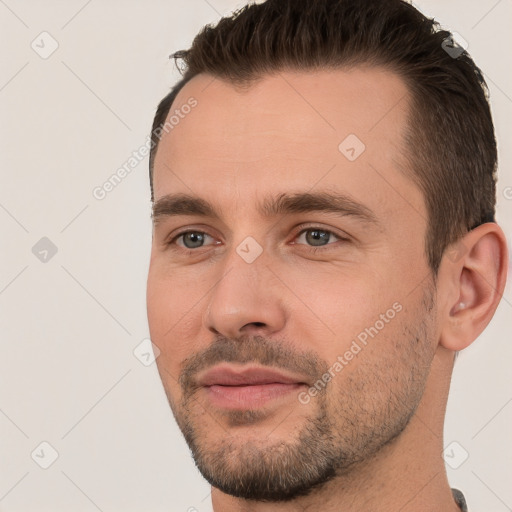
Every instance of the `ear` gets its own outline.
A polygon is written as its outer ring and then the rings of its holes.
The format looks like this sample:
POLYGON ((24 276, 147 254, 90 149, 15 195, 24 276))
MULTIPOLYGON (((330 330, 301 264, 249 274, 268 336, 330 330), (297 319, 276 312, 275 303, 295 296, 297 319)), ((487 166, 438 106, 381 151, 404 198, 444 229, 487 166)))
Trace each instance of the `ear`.
POLYGON ((472 230, 457 242, 446 249, 440 267, 438 279, 438 303, 440 307, 438 311, 441 331, 439 344, 449 350, 458 351, 467 347, 478 337, 488 324, 493 316, 503 294, 507 275, 508 255, 506 239, 502 229, 495 223, 485 223, 472 230))

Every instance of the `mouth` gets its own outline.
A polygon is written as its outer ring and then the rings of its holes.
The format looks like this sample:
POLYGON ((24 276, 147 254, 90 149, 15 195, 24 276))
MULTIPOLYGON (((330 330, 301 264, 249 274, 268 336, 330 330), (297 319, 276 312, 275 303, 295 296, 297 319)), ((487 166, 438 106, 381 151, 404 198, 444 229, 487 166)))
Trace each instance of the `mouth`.
POLYGON ((236 366, 225 364, 214 367, 198 377, 198 383, 205 392, 207 398, 213 405, 223 409, 236 410, 243 410, 259 408, 272 402, 278 403, 295 395, 304 387, 308 386, 307 382, 300 376, 292 375, 267 367, 245 366, 236 366))

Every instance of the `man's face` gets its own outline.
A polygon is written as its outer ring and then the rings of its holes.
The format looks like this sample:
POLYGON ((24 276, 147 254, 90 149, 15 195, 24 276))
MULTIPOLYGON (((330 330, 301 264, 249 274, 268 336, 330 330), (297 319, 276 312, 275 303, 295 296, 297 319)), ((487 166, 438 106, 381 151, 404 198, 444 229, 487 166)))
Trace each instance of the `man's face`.
POLYGON ((198 104, 161 140, 154 166, 155 222, 147 295, 148 317, 152 341, 162 351, 156 362, 170 405, 202 474, 216 487, 229 494, 252 499, 284 500, 308 493, 313 488, 370 459, 405 429, 423 394, 436 347, 435 292, 424 252, 427 213, 421 193, 403 171, 406 167, 403 142, 409 97, 404 83, 392 73, 362 68, 349 71, 287 72, 265 78, 244 92, 204 74, 196 77, 180 92, 170 116, 193 96, 198 104), (172 205, 170 196, 184 194, 210 202, 213 212, 194 210, 189 202, 172 205), (326 194, 341 196, 326 202, 341 207, 336 212, 323 209, 326 194))

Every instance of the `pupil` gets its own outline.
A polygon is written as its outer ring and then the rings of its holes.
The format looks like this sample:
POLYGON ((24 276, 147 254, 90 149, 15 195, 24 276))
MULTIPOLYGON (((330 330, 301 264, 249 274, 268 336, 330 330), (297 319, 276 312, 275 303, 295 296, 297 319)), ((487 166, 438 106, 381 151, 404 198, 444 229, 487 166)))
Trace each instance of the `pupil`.
POLYGON ((311 237, 309 237, 309 235, 306 236, 308 243, 313 242, 310 244, 316 246, 325 245, 322 242, 327 242, 329 238, 330 234, 325 231, 317 230, 311 230, 307 233, 311 233, 311 237), (319 245, 318 241, 320 241, 321 242, 319 245))
POLYGON ((184 238, 184 243, 187 247, 188 248, 200 247, 202 242, 203 242, 203 235, 199 233, 195 233, 191 232, 193 233, 187 233, 184 238), (192 243, 192 247, 187 244, 187 241, 190 241, 192 243))

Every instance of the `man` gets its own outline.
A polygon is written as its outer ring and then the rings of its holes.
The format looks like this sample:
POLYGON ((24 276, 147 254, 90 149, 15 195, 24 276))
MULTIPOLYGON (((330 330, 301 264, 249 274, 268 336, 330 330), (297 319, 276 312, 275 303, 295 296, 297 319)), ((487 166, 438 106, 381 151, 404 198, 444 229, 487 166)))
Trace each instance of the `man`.
POLYGON ((154 229, 147 295, 148 317, 152 341, 159 348, 158 369, 173 413, 201 473, 211 484, 214 511, 467 511, 463 493, 450 489, 442 457, 444 416, 455 355, 476 340, 494 314, 505 286, 507 253, 505 238, 494 217, 496 145, 483 77, 469 56, 435 23, 401 0, 266 0, 202 30, 189 51, 174 54, 185 62, 185 76, 160 104, 153 124, 153 147, 150 159, 154 229))

